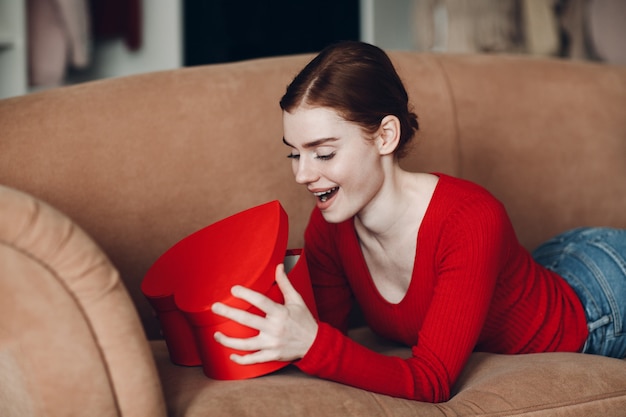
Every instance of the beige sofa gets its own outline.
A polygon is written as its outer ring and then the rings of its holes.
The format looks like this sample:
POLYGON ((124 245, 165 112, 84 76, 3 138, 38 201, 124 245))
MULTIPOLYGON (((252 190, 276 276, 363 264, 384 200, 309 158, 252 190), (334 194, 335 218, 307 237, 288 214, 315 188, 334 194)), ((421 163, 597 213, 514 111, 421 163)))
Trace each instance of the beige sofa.
MULTIPOLYGON (((164 250, 193 231, 236 212, 278 198, 290 216, 290 248, 302 247, 303 229, 313 203, 304 188, 295 184, 281 139, 281 115, 277 102, 289 81, 311 56, 293 56, 183 69, 101 81, 0 101, 0 252, 0 416, 378 416, 626 416, 626 361, 573 353, 508 356, 474 353, 447 403, 427 404, 379 395, 310 377, 290 366, 271 375, 243 381, 217 381, 206 378, 200 368, 171 365, 155 319, 139 288, 145 272, 164 250)), ((602 225, 626 227, 626 69, 592 64, 500 56, 454 56, 396 52, 391 55, 406 83, 422 127, 413 150, 403 163, 409 169, 444 172, 482 183, 505 203, 522 243, 529 248, 556 233, 575 226, 602 225)), ((408 355, 411 350, 376 339, 366 328, 355 329, 352 336, 388 354, 408 355)))

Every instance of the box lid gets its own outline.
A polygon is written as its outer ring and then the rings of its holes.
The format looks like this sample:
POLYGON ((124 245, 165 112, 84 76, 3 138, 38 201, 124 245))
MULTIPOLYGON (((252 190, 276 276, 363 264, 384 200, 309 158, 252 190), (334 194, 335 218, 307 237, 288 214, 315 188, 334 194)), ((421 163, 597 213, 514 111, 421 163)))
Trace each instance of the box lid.
POLYGON ((148 271, 142 283, 141 290, 153 305, 162 303, 164 307, 177 307, 182 311, 191 315, 195 325, 211 325, 226 321, 223 317, 213 314, 210 310, 213 303, 219 301, 240 309, 250 309, 249 304, 232 296, 230 290, 235 285, 242 285, 263 293, 269 290, 274 282, 276 266, 283 261, 288 241, 288 219, 286 213, 278 201, 273 201, 240 212, 210 225, 184 238, 163 254, 148 271))

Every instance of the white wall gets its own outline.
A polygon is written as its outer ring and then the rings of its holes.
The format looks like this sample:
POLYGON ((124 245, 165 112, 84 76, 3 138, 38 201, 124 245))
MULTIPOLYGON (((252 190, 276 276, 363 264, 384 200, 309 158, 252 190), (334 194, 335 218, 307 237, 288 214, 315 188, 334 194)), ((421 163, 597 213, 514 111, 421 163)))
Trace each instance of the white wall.
POLYGON ((96 42, 92 52, 92 62, 88 69, 74 71, 68 80, 70 83, 94 79, 115 77, 147 72, 177 68, 183 66, 183 11, 182 0, 143 0, 142 5, 143 23, 142 44, 140 49, 136 51, 130 51, 126 46, 123 39, 96 42))
POLYGON ((414 49, 413 34, 414 0, 360 0, 361 27, 361 40, 365 42, 371 43, 385 49, 392 49, 409 50, 414 49))
POLYGON ((0 0, 0 99, 20 95, 25 93, 27 89, 27 55, 26 32, 26 9, 24 0, 0 0))

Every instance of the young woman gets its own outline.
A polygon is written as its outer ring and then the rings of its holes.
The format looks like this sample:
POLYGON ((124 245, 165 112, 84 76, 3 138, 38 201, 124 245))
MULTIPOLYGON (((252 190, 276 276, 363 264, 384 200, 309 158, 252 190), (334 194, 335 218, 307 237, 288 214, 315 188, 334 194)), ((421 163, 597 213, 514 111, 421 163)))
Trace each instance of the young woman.
POLYGON ((557 237, 536 250, 535 259, 519 244, 503 205, 480 186, 442 174, 412 173, 401 170, 398 162, 418 127, 417 118, 410 110, 406 90, 386 54, 375 46, 357 42, 346 42, 327 47, 297 75, 282 98, 284 142, 289 148, 295 179, 318 199, 305 234, 305 251, 321 320, 315 320, 279 265, 275 277, 285 297, 285 305, 274 303, 261 294, 236 285, 231 292, 267 313, 264 318, 217 303, 212 311, 260 331, 257 337, 239 340, 217 332, 216 339, 225 346, 252 353, 231 356, 236 363, 247 364, 273 360, 293 361, 304 372, 375 392, 435 403, 448 400, 452 387, 473 350, 510 354, 557 351, 582 352, 618 357, 626 356, 626 231, 607 229, 578 229, 557 237), (345 336, 353 296, 358 301, 370 328, 385 337, 412 346, 412 357, 405 359, 386 356, 366 349, 345 336))

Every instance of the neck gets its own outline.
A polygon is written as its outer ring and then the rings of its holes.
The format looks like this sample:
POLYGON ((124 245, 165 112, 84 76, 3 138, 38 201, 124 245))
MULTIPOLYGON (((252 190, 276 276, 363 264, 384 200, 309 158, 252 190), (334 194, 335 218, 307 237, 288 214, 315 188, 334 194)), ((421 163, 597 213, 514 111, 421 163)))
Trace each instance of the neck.
POLYGON ((366 235, 378 239, 395 236, 408 227, 408 218, 411 214, 414 207, 417 189, 415 178, 415 174, 404 171, 395 163, 386 176, 381 189, 371 202, 356 215, 355 226, 359 235, 366 235))

